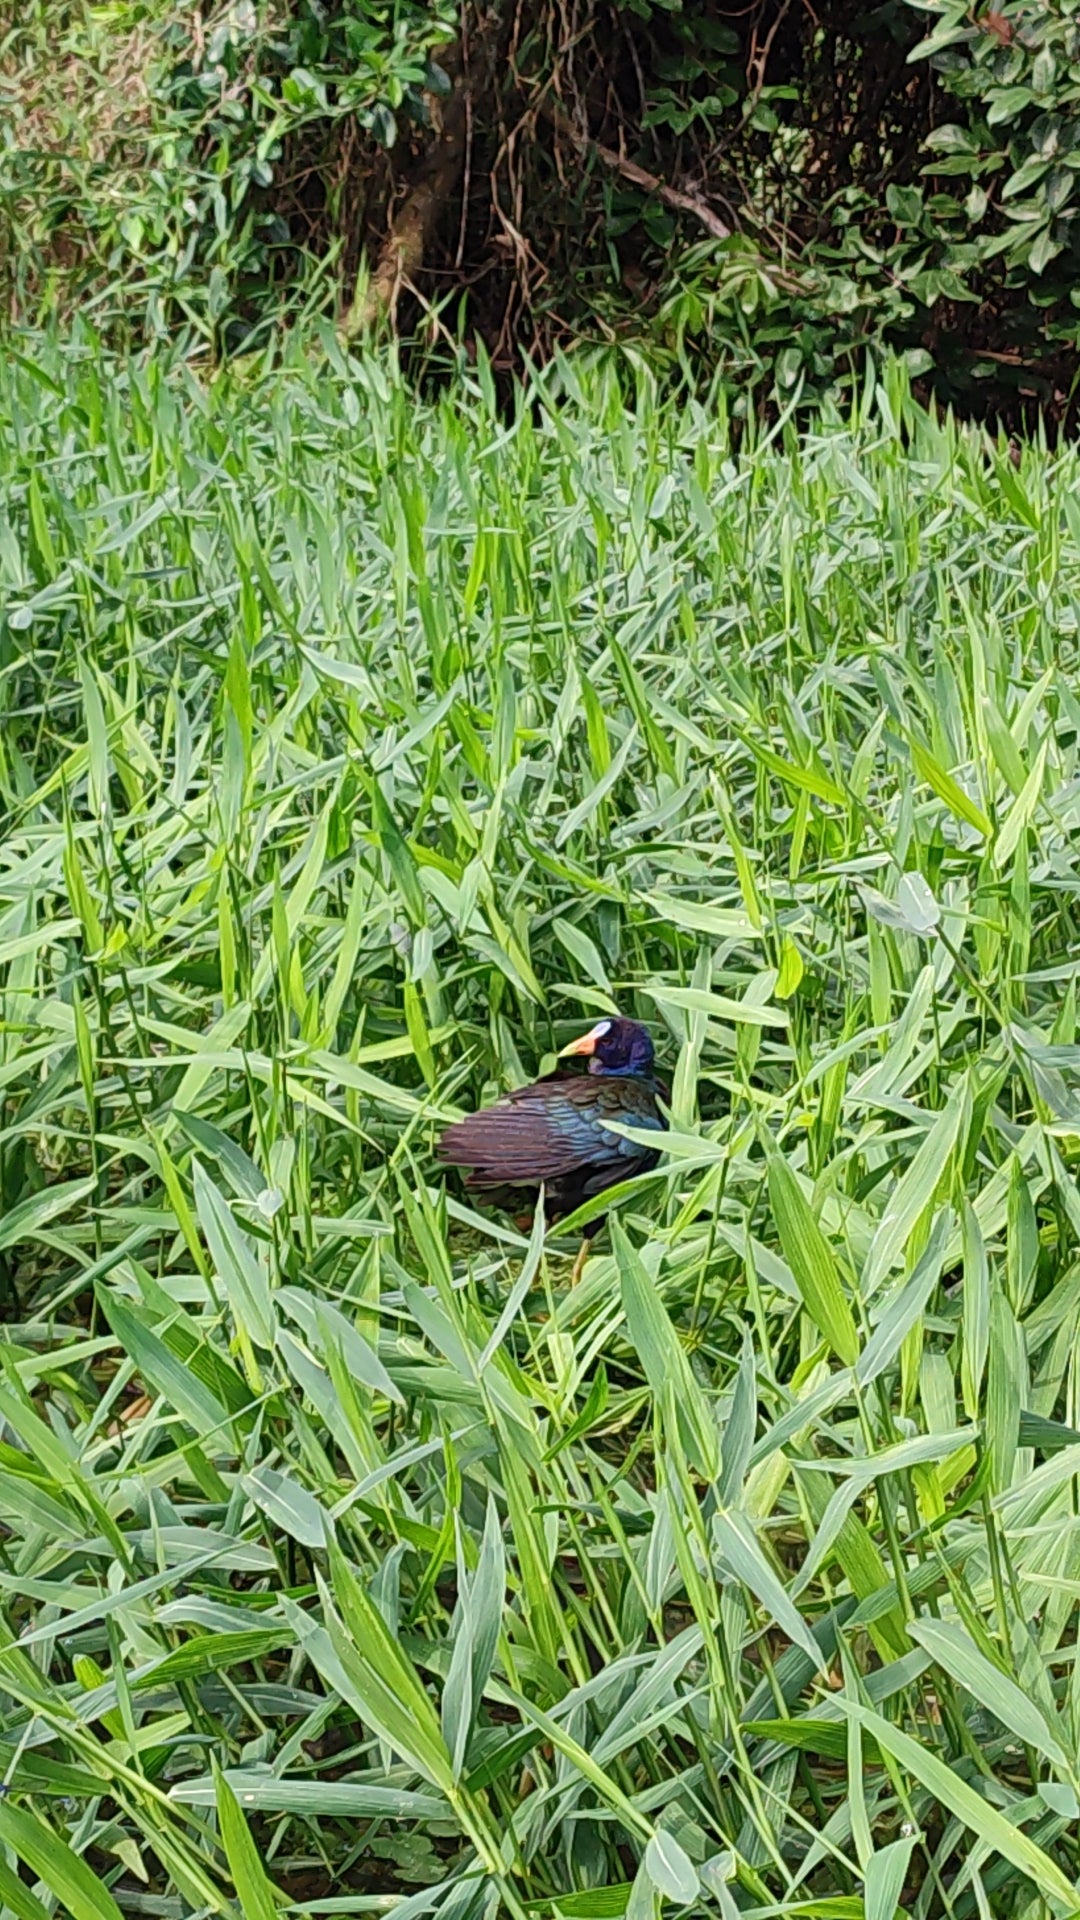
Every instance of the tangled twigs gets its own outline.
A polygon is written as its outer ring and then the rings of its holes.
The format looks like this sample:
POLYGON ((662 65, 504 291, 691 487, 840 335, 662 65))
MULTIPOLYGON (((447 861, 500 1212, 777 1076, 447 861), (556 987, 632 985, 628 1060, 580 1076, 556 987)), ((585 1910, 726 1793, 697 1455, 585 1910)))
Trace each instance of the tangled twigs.
POLYGON ((791 0, 782 0, 777 13, 763 41, 759 47, 757 25, 753 30, 751 51, 747 64, 747 78, 750 89, 750 103, 756 106, 764 87, 768 63, 773 44, 790 8, 791 0))
POLYGON ((461 44, 456 42, 439 52, 437 61, 452 83, 449 94, 441 100, 431 99, 433 136, 410 178, 404 196, 392 214, 374 271, 351 305, 342 323, 342 333, 350 341, 384 316, 393 320, 402 286, 413 282, 423 270, 425 257, 443 211, 456 190, 465 160, 467 125, 466 95, 461 44))
POLYGON ((573 142, 581 154, 593 156, 632 184, 654 195, 671 208, 688 213, 698 220, 715 239, 729 239, 732 231, 700 196, 688 190, 670 185, 612 148, 584 134, 556 104, 547 102, 545 110, 560 132, 573 142))

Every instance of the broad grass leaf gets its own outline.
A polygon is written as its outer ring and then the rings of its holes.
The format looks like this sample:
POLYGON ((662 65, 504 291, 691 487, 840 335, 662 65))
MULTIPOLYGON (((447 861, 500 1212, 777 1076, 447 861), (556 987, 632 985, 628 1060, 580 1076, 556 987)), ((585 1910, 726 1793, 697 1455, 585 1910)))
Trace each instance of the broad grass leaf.
POLYGON ((4 1857, 0 1855, 0 1902, 16 1916, 16 1920, 53 1920, 53 1914, 37 1897, 4 1857))
POLYGON ((323 996, 321 1041, 327 1046, 332 1042, 356 969, 357 959, 366 928, 374 917, 370 885, 362 870, 358 869, 354 877, 344 921, 341 925, 333 976, 323 996))
POLYGON ((498 1439, 501 1474, 506 1499, 512 1555, 518 1567, 517 1590, 534 1645, 554 1670, 562 1657, 566 1629, 553 1580, 553 1535, 544 1515, 538 1508, 535 1482, 529 1471, 529 1462, 519 1427, 497 1411, 493 1421, 498 1439))
POLYGON ((787 1025, 789 1017, 787 1009, 769 1004, 758 1004, 748 999, 739 1000, 708 990, 691 987, 664 986, 646 989, 648 996, 661 1005, 667 1004, 685 1011, 699 1012, 724 1023, 749 1025, 757 1027, 773 1027, 787 1025))
POLYGON ((74 1502, 68 1507, 34 1481, 9 1470, 0 1475, 0 1512, 8 1523, 17 1519, 32 1528, 39 1529, 44 1540, 73 1543, 83 1539, 85 1532, 85 1518, 74 1502))
POLYGON ((757 1720, 746 1720, 741 1723, 742 1733, 749 1738, 774 1741, 836 1761, 843 1761, 847 1752, 847 1736, 845 1726, 839 1722, 807 1716, 789 1719, 757 1720))
POLYGON ((1018 1445, 1051 1454, 1080 1443, 1080 1431, 1056 1420, 1022 1409, 1019 1416, 1018 1435, 1018 1445))
POLYGON ((892 1473, 909 1471, 922 1465, 940 1462, 972 1443, 974 1435, 972 1429, 957 1429, 949 1432, 914 1436, 868 1456, 850 1461, 804 1462, 799 1471, 808 1478, 815 1469, 843 1474, 840 1484, 832 1493, 812 1539, 793 1589, 796 1594, 803 1590, 840 1538, 857 1499, 870 1485, 892 1473))
POLYGON ((78 663, 84 715, 86 720, 88 752, 88 787, 91 810, 99 822, 107 817, 109 798, 110 764, 108 745, 108 732, 100 689, 84 654, 80 654, 78 663))
POLYGON ((452 1792, 454 1781, 453 1769, 432 1703, 411 1664, 338 1548, 330 1547, 334 1597, 340 1606, 340 1614, 320 1576, 325 1625, 357 1706, 378 1734, 442 1792, 452 1792))
MULTIPOLYGON (((608 642, 612 656, 632 709, 644 735, 650 755, 672 783, 677 779, 677 766, 670 739, 658 721, 662 716, 669 726, 685 726, 686 717, 662 702, 652 681, 647 681, 636 669, 627 652, 612 635, 608 642)), ((707 752, 711 744, 699 735, 698 744, 707 752)))
POLYGON ((556 1717, 538 1704, 508 1687, 505 1691, 508 1702, 516 1706, 523 1720, 535 1726, 544 1737, 596 1791, 600 1798, 616 1812, 631 1832, 647 1842, 654 1830, 647 1817, 638 1810, 612 1777, 597 1763, 591 1754, 566 1729, 556 1717))
MULTIPOLYGON (((559 1222, 560 1232, 569 1234, 578 1233, 584 1226, 601 1216, 607 1216, 627 1198, 640 1196, 665 1184, 667 1177, 662 1167, 644 1174, 639 1174, 620 1182, 588 1200, 559 1222)), ((662 1151, 666 1152, 671 1133, 660 1135, 652 1130, 645 1144, 655 1146, 660 1141, 662 1151)), ((628 1136, 645 1131, 612 1125, 608 1129, 613 1133, 628 1136)), ((703 1164, 710 1164, 713 1156, 711 1150, 702 1156, 703 1164)))
POLYGON ((5 1211, 0 1220, 0 1252, 37 1237, 38 1233, 61 1215, 80 1204, 94 1189, 96 1183, 93 1177, 57 1183, 25 1196, 5 1211))
POLYGON ((864 1298, 869 1299, 900 1257, 919 1220, 932 1208, 953 1151, 966 1135, 970 1104, 970 1093, 966 1076, 954 1087, 944 1108, 936 1116, 905 1172, 891 1192, 864 1266, 862 1281, 864 1298))
POLYGON ((11 1848, 17 1856, 50 1891, 73 1920, 122 1920, 121 1910, 100 1877, 63 1837, 31 1811, 6 1803, 0 1804, 0 1844, 11 1848))
POLYGON ((814 796, 840 808, 847 808, 847 797, 831 778, 815 768, 799 765, 780 756, 751 735, 742 733, 739 729, 733 729, 756 759, 787 786, 814 796))
POLYGON ((241 1485, 248 1496, 272 1524, 308 1548, 319 1549, 326 1547, 331 1525, 328 1514, 312 1494, 289 1476, 263 1463, 251 1473, 241 1477, 241 1485))
POLYGON ((611 986, 606 967, 595 943, 587 933, 575 923, 560 916, 552 921, 552 931, 577 965, 605 994, 611 994, 611 986))
POLYGON ((1068 1776, 1071 1763, 1056 1732, 1050 1727, 1035 1701, 988 1659, 959 1620, 922 1618, 910 1624, 909 1631, 941 1668, 970 1693, 1025 1744, 1037 1750, 1068 1776))
POLYGON ((648 1842, 644 1856, 645 1868, 653 1884, 664 1897, 680 1906, 687 1906, 699 1896, 698 1875, 690 1858, 672 1833, 663 1829, 657 1829, 648 1842))
POLYGON ((779 1152, 772 1146, 768 1150, 768 1179, 770 1203, 782 1248, 809 1316, 845 1366, 855 1366, 859 1356, 859 1343, 852 1311, 844 1289, 839 1266, 794 1173, 779 1152))
POLYGON ((243 1666, 293 1643, 294 1633, 285 1622, 266 1629, 255 1628, 234 1632, 226 1631, 195 1635, 132 1681, 133 1691, 140 1691, 179 1681, 198 1678, 236 1666, 243 1666))
POLYGON ((745 1330, 729 1415, 723 1430, 721 1446, 722 1464, 719 1498, 722 1506, 738 1506, 741 1502, 745 1480, 753 1446, 757 1415, 755 1351, 749 1330, 745 1330))
POLYGON ((1013 856, 1034 815, 1042 790, 1049 744, 1045 740, 1040 748, 1022 789, 1010 808, 993 844, 993 860, 999 871, 1003 871, 1013 856))
POLYGON ((300 1288, 282 1287, 275 1295, 276 1302, 301 1328, 314 1356, 325 1359, 329 1349, 336 1347, 356 1381, 362 1386, 400 1405, 404 1404, 403 1396, 390 1377, 374 1349, 347 1316, 331 1302, 323 1300, 300 1288))
POLYGON ((537 1200, 527 1253, 514 1283, 477 1363, 478 1370, 482 1375, 503 1343, 525 1298, 535 1281, 543 1257, 546 1229, 542 1197, 537 1200))
POLYGON ((382 850, 402 901, 414 925, 423 925, 426 919, 426 909, 415 860, 382 789, 380 779, 372 778, 369 787, 372 810, 372 832, 376 843, 382 850))
POLYGON ((650 908, 663 921, 692 932, 705 934, 715 939, 753 940, 760 937, 760 930, 756 928, 744 910, 720 907, 703 902, 688 901, 665 893, 652 893, 641 896, 642 903, 650 908))
POLYGON ((226 1173, 238 1197, 253 1202, 258 1201, 268 1183, 247 1153, 222 1130, 200 1116, 184 1112, 173 1102, 172 1115, 192 1143, 214 1156, 226 1173))
POLYGON ((988 692, 981 697, 980 709, 988 742, 1000 772, 1015 796, 1022 791, 1027 775, 1027 770, 1008 725, 999 707, 988 692))
POLYGON ((866 1864, 864 1872, 865 1920, 896 1920, 916 1837, 912 1835, 903 1837, 873 1852, 866 1864))
POLYGON ((103 1285, 98 1290, 99 1303, 123 1350, 133 1361, 146 1385, 155 1392, 202 1437, 217 1437, 224 1448, 231 1444, 231 1417, 229 1411, 186 1363, 173 1354, 137 1308, 103 1285))
POLYGON ((1057 1914, 1072 1917, 1080 1906, 1080 1894, 1047 1853, 936 1754, 876 1712, 844 1696, 837 1697, 841 1711, 857 1718, 864 1729, 873 1735, 881 1749, 889 1754, 929 1792, 933 1798, 966 1825, 989 1850, 1000 1854, 1035 1884, 1057 1914))
POLYGON ((691 1661, 698 1657, 704 1642, 704 1631, 695 1624, 679 1632, 639 1670, 632 1689, 613 1717, 600 1733, 592 1749, 596 1761, 604 1765, 640 1740, 645 1730, 661 1716, 670 1717, 678 1701, 686 1697, 678 1692, 676 1683, 691 1661))
MULTIPOLYGON (((873 1845, 867 1801, 863 1749, 863 1729, 857 1720, 850 1717, 846 1724, 846 1755, 848 1786, 847 1805, 852 1837, 860 1867, 865 1871, 873 1852, 873 1845)), ((845 1649, 841 1647, 841 1671, 845 1686, 850 1687, 852 1682, 851 1663, 845 1649)))
POLYGON ((989 1341, 990 1305, 989 1272, 985 1244, 977 1216, 969 1203, 965 1200, 963 1210, 963 1265, 961 1382, 964 1407, 969 1419, 977 1419, 989 1341))
POLYGON ((1007 1219, 1005 1277, 1006 1294, 1017 1317, 1022 1318, 1029 1304, 1039 1260, 1040 1242, 1037 1222, 1028 1181, 1016 1156, 1011 1161, 1007 1219))
MULTIPOLYGON (((218 1778, 226 1780, 241 1806, 260 1813, 284 1813, 307 1817, 357 1820, 383 1817, 396 1820, 439 1821, 447 1819, 450 1810, 442 1797, 383 1784, 377 1777, 369 1783, 361 1779, 339 1780, 312 1778, 304 1774, 279 1777, 257 1768, 224 1769, 218 1778)), ((176 1782, 170 1790, 170 1799, 185 1805, 210 1808, 217 1802, 217 1783, 211 1775, 176 1782)))
POLYGON ((1021 1407, 1025 1397, 1024 1364, 1021 1348, 1022 1334, 1003 1289, 998 1285, 991 1295, 986 1407, 984 1427, 986 1445, 990 1456, 992 1484, 995 1492, 1002 1492, 1011 1486, 1016 1465, 1021 1407))
POLYGON ((775 987, 776 996, 779 1001, 786 1001, 796 993, 805 973, 805 964, 797 944, 790 935, 785 935, 782 945, 781 956, 775 987))
POLYGON ((863 1388, 870 1385, 895 1358, 903 1342, 922 1315, 938 1282, 953 1222, 952 1211, 946 1208, 937 1217, 928 1243, 913 1272, 895 1291, 883 1308, 874 1331, 867 1342, 856 1368, 856 1377, 863 1388))
POLYGON ((861 890, 864 905, 873 918, 886 927, 924 939, 936 929, 941 917, 940 905, 923 875, 915 870, 901 874, 894 901, 866 884, 861 890))
POLYGON ((554 843, 556 850, 560 850, 593 819, 606 797, 617 784, 638 744, 639 734, 636 721, 628 731, 610 764, 585 795, 566 815, 555 832, 554 843))
POLYGON ((489 1499, 480 1557, 475 1574, 470 1577, 459 1555, 458 1598, 454 1616, 452 1657, 442 1699, 442 1727, 456 1779, 460 1780, 466 1768, 469 1745, 492 1668, 501 1627, 505 1593, 505 1561, 501 1527, 495 1502, 489 1499))
POLYGON ((913 761, 917 772, 926 782, 959 821, 972 828, 984 838, 989 838, 993 830, 991 822, 983 811, 967 794, 955 779, 913 735, 909 743, 913 761))
POLYGON ((749 1589, 761 1603, 776 1626, 813 1662, 815 1671, 819 1671, 824 1663, 821 1649, 765 1556, 745 1515, 735 1511, 716 1513, 713 1523, 713 1539, 715 1556, 720 1566, 749 1589))
POLYGON ((216 1806, 221 1837, 231 1875, 245 1920, 279 1920, 279 1902, 282 1898, 267 1874, 260 1853, 250 1832, 235 1793, 227 1778, 219 1771, 216 1777, 216 1806))
POLYGON ((273 1349, 276 1327, 265 1257, 256 1250, 249 1235, 239 1226, 228 1203, 199 1161, 193 1162, 193 1179, 196 1208, 213 1263, 237 1322, 253 1342, 267 1350, 273 1349))
MULTIPOLYGON (((698 1110, 697 1091, 702 1052, 708 1033, 708 1016, 699 1006, 683 1009, 675 1024, 678 1031, 681 1027, 682 1041, 672 1081, 670 1103, 670 1117, 675 1133, 694 1129, 698 1110)), ((698 948, 691 980, 691 991, 701 994, 710 988, 713 970, 713 956, 703 941, 698 948)))
POLYGON ((629 1337, 639 1357, 657 1404, 663 1406, 664 1394, 672 1389, 675 1411, 687 1456, 706 1478, 714 1481, 719 1469, 719 1445, 709 1405, 661 1301, 655 1284, 618 1220, 612 1218, 611 1231, 629 1337))
MULTIPOLYGON (((217 1068, 217 1057, 231 1049, 251 1019, 252 1009, 248 1001, 239 1001, 224 1010, 205 1032, 189 1034, 187 1038, 188 1051, 195 1056, 187 1065, 173 1096, 176 1107, 187 1113, 194 1111, 197 1102, 217 1068)), ((165 1126, 176 1124, 170 1111, 165 1126)))
POLYGON ((304 1397, 311 1403, 351 1466, 358 1480, 364 1480, 371 1468, 370 1450, 357 1446, 345 1405, 330 1371, 315 1361, 305 1346, 283 1327, 277 1337, 277 1350, 304 1397))
POLYGON ((387 1747, 401 1756, 412 1769, 444 1793, 452 1792, 454 1784, 451 1766, 441 1739, 432 1739, 430 1729, 410 1712, 386 1679, 365 1659, 348 1635, 327 1596, 324 1606, 328 1647, 335 1657, 331 1664, 320 1657, 319 1643, 313 1639, 308 1643, 311 1657, 325 1678, 387 1747))

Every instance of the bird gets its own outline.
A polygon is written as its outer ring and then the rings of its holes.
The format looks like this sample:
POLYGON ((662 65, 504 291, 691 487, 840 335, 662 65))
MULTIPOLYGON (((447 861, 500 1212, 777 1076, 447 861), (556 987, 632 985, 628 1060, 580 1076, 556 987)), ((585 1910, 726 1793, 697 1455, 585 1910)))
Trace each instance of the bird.
MULTIPOLYGON (((615 1017, 603 1020, 561 1050, 557 1059, 586 1058, 586 1074, 564 1066, 452 1124, 442 1135, 435 1149, 443 1162, 464 1171, 465 1187, 490 1204, 511 1210, 543 1185, 545 1216, 548 1226, 572 1213, 585 1202, 632 1175, 652 1170, 661 1152, 610 1130, 610 1121, 659 1134, 667 1129, 657 1101, 668 1092, 654 1074, 654 1048, 648 1029, 634 1020, 615 1017)), ((588 1223, 571 1278, 572 1286, 580 1279, 592 1239, 605 1223, 603 1215, 588 1223)))

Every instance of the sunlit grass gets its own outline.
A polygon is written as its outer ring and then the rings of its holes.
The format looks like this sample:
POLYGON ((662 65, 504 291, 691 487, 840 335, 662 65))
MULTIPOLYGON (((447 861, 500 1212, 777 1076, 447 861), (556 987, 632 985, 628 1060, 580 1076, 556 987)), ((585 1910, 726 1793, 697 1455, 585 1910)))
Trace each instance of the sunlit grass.
POLYGON ((858 416, 734 438, 716 405, 675 401, 603 361, 557 367, 508 414, 481 369, 424 402, 375 359, 254 366, 209 386, 161 361, 114 365, 87 338, 64 353, 37 341, 0 371, 2 1161, 0 1591, 9 1650, 0 1654, 0 1899, 19 1916, 275 1912, 276 1886, 298 1912, 653 1914, 656 1909, 874 1919, 1066 1914, 1078 1906, 1078 1520, 1076 878, 1080 516, 1075 453, 1008 453, 917 410, 896 367, 867 386, 858 416), (449 1115, 533 1074, 583 1023, 614 1007, 650 1022, 672 1091, 670 1151, 660 1172, 630 1186, 575 1291, 565 1285, 575 1236, 544 1246, 444 1189, 431 1144, 449 1115))

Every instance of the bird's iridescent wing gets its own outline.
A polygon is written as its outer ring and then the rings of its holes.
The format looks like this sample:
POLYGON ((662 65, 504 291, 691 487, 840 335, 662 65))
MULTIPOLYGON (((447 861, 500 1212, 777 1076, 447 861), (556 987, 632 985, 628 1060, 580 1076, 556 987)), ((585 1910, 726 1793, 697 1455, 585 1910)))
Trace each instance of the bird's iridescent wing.
POLYGON ((505 1099, 450 1126, 437 1147, 443 1160, 468 1170, 468 1184, 474 1188, 548 1183, 588 1170, 586 1188, 596 1182, 598 1191, 617 1173, 629 1176, 648 1154, 641 1146, 609 1131, 607 1120, 660 1130, 664 1127, 648 1082, 595 1077, 568 1077, 544 1080, 511 1093, 505 1099))

